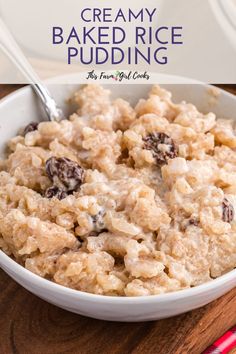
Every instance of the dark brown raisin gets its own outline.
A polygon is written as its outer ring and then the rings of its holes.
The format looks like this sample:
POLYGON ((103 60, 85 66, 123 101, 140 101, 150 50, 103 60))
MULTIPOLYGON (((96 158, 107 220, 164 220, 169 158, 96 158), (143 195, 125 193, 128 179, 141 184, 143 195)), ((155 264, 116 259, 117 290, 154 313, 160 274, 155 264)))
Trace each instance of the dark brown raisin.
POLYGON ((53 185, 58 187, 68 192, 72 192, 77 190, 83 182, 84 178, 84 170, 75 162, 67 158, 60 158, 52 157, 46 161, 46 172, 48 176, 53 183, 53 185))
POLYGON ((23 133, 24 137, 27 133, 35 131, 39 128, 38 127, 39 123, 35 122, 32 122, 26 126, 23 133))
POLYGON ((152 133, 143 138, 144 144, 144 148, 148 150, 152 150, 153 156, 156 160, 157 164, 160 166, 167 164, 168 160, 177 157, 178 153, 177 147, 176 146, 172 138, 170 138, 167 134, 163 133, 152 133))
POLYGON ((53 187, 48 188, 45 192, 44 196, 49 199, 53 198, 54 197, 55 197, 60 200, 61 200, 67 197, 68 194, 64 191, 56 186, 51 186, 53 187))
POLYGON ((222 220, 225 222, 231 223, 233 221, 234 217, 234 209, 233 205, 229 202, 227 198, 224 198, 223 202, 222 203, 222 220))

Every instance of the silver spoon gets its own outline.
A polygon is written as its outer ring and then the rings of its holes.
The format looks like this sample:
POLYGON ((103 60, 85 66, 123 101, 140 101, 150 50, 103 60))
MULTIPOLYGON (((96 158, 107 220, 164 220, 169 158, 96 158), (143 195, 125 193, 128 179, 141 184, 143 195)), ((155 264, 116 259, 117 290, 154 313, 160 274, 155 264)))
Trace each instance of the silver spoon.
POLYGON ((0 17, 0 47, 3 51, 16 66, 24 75, 28 80, 31 85, 40 99, 45 109, 47 116, 50 121, 58 121, 65 118, 64 117, 62 110, 59 108, 46 87, 42 82, 28 61, 18 45, 7 27, 0 17))

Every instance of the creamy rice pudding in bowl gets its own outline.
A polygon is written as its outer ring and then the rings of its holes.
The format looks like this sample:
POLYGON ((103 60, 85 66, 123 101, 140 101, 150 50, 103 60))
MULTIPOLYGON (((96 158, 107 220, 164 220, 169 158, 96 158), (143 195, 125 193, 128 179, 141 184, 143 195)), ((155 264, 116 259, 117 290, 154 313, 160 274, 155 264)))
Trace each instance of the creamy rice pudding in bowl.
POLYGON ((73 107, 68 119, 60 122, 39 122, 40 115, 29 86, 11 95, 0 103, 2 151, 7 143, 7 149, 0 163, 0 248, 0 265, 13 278, 32 292, 50 302, 74 312, 97 318, 125 321, 152 320, 177 314, 204 305, 236 286, 236 156, 236 136, 234 125, 236 97, 222 91, 212 99, 210 92, 216 93, 205 85, 118 85, 102 86, 90 85, 78 87, 65 85, 51 87, 59 103, 71 96, 67 109, 73 107))

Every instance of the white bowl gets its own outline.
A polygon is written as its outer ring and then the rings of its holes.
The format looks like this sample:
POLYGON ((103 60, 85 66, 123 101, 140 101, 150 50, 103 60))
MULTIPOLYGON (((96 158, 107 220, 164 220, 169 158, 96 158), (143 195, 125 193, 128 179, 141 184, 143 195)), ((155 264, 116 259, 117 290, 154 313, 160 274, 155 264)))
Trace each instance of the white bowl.
MULTIPOLYGON (((128 297, 114 297, 89 294, 64 287, 39 277, 19 265, 9 257, 0 251, 0 267, 4 270, 17 282, 34 294, 47 301, 69 311, 95 318, 116 321, 142 321, 155 320, 180 314, 205 305, 221 296, 236 286, 236 269, 212 281, 196 287, 167 294, 132 298, 128 297)), ((10 137, 17 133, 18 129, 33 120, 40 120, 42 114, 37 101, 30 87, 26 87, 8 96, 0 102, 0 152, 4 150, 5 144, 10 137)), ((172 91, 175 101, 185 100, 194 103, 203 112, 212 111, 221 117, 236 119, 236 97, 221 90, 218 99, 211 98, 210 87, 202 84, 190 85, 163 85, 172 91)), ((114 95, 129 99, 133 104, 141 97, 145 96, 150 88, 150 85, 110 85, 114 95)), ((57 86, 53 85, 50 88, 59 104, 69 112, 70 108, 66 107, 65 100, 79 85, 63 85, 57 86)))

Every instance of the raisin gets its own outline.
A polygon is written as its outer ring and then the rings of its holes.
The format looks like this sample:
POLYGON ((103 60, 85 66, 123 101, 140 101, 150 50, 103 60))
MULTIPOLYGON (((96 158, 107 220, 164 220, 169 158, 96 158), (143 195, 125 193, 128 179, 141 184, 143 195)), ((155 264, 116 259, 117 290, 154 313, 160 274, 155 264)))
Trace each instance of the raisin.
POLYGON ((72 192, 77 190, 83 182, 84 178, 84 170, 75 162, 67 158, 60 158, 52 157, 46 161, 46 172, 48 176, 53 183, 53 185, 58 187, 68 192, 72 192))
POLYGON ((27 133, 35 131, 39 128, 38 127, 39 123, 35 122, 32 122, 26 126, 23 133, 24 137, 27 133))
POLYGON ((148 150, 151 150, 156 161, 157 165, 161 166, 165 164, 167 164, 168 160, 177 157, 178 153, 177 148, 172 138, 170 138, 167 134, 163 133, 153 133, 143 138, 144 144, 144 148, 148 150))
POLYGON ((45 193, 44 196, 49 199, 50 199, 54 197, 55 197, 60 200, 61 200, 67 197, 67 193, 61 189, 56 186, 51 186, 53 187, 48 188, 45 193))
POLYGON ((234 217, 234 209, 233 205, 229 202, 227 198, 224 198, 223 202, 222 203, 222 220, 225 222, 231 223, 233 221, 234 217))

